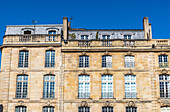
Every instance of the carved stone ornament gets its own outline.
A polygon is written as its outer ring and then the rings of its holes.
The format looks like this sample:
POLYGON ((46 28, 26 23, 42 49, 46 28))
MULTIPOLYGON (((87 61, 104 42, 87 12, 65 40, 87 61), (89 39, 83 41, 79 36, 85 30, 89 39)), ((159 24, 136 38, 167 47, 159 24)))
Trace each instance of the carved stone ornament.
POLYGON ((128 74, 134 75, 133 74, 133 73, 132 69, 129 69, 127 73, 128 74))
POLYGON ((48 71, 47 69, 46 74, 53 74, 53 71, 49 70, 48 71))
POLYGON ((133 101, 129 101, 128 104, 129 107, 135 107, 135 102, 133 101))
POLYGON ((24 106, 24 101, 20 100, 18 102, 18 106, 24 106))
POLYGON ((166 52, 161 52, 160 55, 166 55, 166 52))
POLYGON ((85 107, 89 106, 88 105, 87 101, 82 101, 80 105, 80 106, 85 107))
POLYGON ((48 50, 53 50, 55 49, 51 46, 46 49, 48 50))
POLYGON ((170 103, 168 100, 164 100, 166 101, 163 101, 163 105, 166 106, 168 106, 170 103))
POLYGON ((107 51, 103 54, 105 55, 109 55, 109 52, 107 51))
POLYGON ((104 106, 108 107, 109 105, 110 107, 110 102, 108 101, 106 101, 104 106))
POLYGON ((132 52, 129 51, 129 53, 128 51, 126 55, 133 55, 132 52))
POLYGON ((23 47, 19 49, 21 50, 25 50, 25 51, 29 49, 27 47, 23 47))
POLYGON ((162 69, 161 72, 163 74, 167 74, 169 72, 165 69, 162 69))
POLYGON ((26 74, 27 71, 25 70, 21 70, 20 73, 21 74, 23 75, 26 74))
POLYGON ((105 69, 103 74, 109 74, 109 69, 105 69))
POLYGON ((52 105, 49 99, 45 104, 45 106, 51 106, 52 105))
POLYGON ((86 55, 86 52, 82 52, 82 55, 86 55))

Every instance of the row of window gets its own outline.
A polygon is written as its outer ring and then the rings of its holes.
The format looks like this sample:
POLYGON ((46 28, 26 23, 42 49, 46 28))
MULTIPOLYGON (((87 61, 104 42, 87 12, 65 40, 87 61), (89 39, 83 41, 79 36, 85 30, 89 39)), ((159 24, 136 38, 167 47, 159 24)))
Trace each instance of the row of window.
MULTIPOLYGON (((19 106, 15 107, 15 112, 27 112, 27 107, 25 106, 19 106)), ((107 107, 102 107, 102 112, 114 112, 114 108, 109 106, 105 106, 107 107)), ((90 112, 90 107, 78 107, 78 112, 90 112)), ((55 112, 54 109, 54 107, 50 106, 48 107, 43 107, 43 112, 55 112)), ((137 112, 137 107, 126 107, 126 112, 137 112)), ((170 107, 161 107, 161 112, 170 112, 170 107)))
MULTIPOLYGON (((47 50, 49 51, 46 51, 45 58, 45 67, 52 68, 50 67, 55 67, 55 51, 51 50, 47 50)), ((29 51, 20 51, 19 56, 19 68, 26 68, 28 67, 28 63, 29 51)), ((124 61, 125 65, 125 68, 131 68, 135 67, 135 60, 134 56, 128 55, 127 54, 124 58, 125 62, 124 61)), ((111 68, 112 66, 112 56, 108 55, 104 55, 106 56, 102 56, 102 67, 107 68, 111 68)), ((89 56, 85 55, 81 56, 79 56, 79 66, 80 68, 85 67, 89 67, 89 56)), ((160 55, 158 56, 159 60, 159 67, 163 68, 168 67, 168 56, 166 55, 160 55)))
MULTIPOLYGON (((90 76, 88 75, 79 75, 78 90, 78 97, 81 98, 90 98, 90 76)), ((43 93, 43 98, 54 98, 55 96, 55 76, 53 75, 46 75, 44 76, 43 93)), ((113 98, 113 76, 111 75, 102 75, 102 79, 101 85, 102 83, 101 90, 102 90, 101 93, 102 98, 113 98)), ((136 83, 136 76, 134 75, 125 75, 125 98, 137 98, 136 83)), ((16 98, 27 98, 28 80, 28 76, 26 75, 19 75, 18 74, 17 79, 16 98)), ((160 98, 170 98, 170 75, 161 75, 159 76, 160 92, 160 98)))
MULTIPOLYGON (((81 40, 88 40, 89 39, 89 35, 81 35, 81 40)), ((111 35, 102 35, 102 39, 107 40, 111 39, 110 36, 111 35)), ((133 36, 131 35, 124 35, 124 39, 133 39, 131 37, 133 36)))

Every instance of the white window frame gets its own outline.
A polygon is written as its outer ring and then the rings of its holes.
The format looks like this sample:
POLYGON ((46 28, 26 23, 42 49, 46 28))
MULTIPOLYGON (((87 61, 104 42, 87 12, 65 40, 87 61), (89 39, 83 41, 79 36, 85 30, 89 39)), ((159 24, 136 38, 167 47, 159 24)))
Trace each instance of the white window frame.
POLYGON ((126 107, 126 112, 137 112, 137 107, 126 107), (128 109, 128 110, 127 111, 127 109, 128 109))
POLYGON ((159 66, 161 68, 167 68, 168 66, 168 55, 160 55, 158 56, 159 66))
POLYGON ((102 112, 114 112, 114 108, 109 106, 105 106, 107 107, 102 107, 102 112))
POLYGON ((79 107, 78 110, 78 112, 90 112, 90 107, 79 107), (81 110, 80 111, 80 109, 81 109, 81 110))
POLYGON ((161 112, 170 112, 170 107, 161 107, 161 112))
POLYGON ((55 98, 55 76, 54 75, 46 75, 44 76, 43 98, 55 98), (48 83, 47 85, 46 83, 48 83), (53 93, 51 93, 53 91, 53 93), (47 86, 48 85, 48 87, 47 86), (47 89, 47 88, 49 88, 47 89), (52 89, 52 90, 51 90, 52 89))
POLYGON ((52 106, 47 106, 43 107, 43 112, 54 112, 54 107, 52 106))
POLYGON ((78 90, 79 94, 78 92, 79 96, 78 94, 79 98, 90 98, 90 76, 88 75, 79 75, 79 85, 78 90))
POLYGON ((102 56, 102 67, 105 68, 111 68, 112 66, 112 56, 108 55, 104 55, 106 56, 102 56))
POLYGON ((51 42, 56 41, 56 36, 55 35, 57 34, 56 30, 49 30, 48 32, 48 36, 46 36, 46 41, 47 41, 51 42))
POLYGON ((28 51, 23 50, 19 51, 19 58, 18 67, 21 68, 28 68, 29 56, 29 51, 28 51), (21 55, 21 54, 23 51, 23 56, 21 59, 21 55), (22 60, 21 61, 22 58, 24 59, 22 60), (22 65, 22 66, 21 67, 21 65, 22 65))
POLYGON ((25 106, 16 106, 15 108, 15 112, 27 112, 27 107, 25 106), (20 110, 17 109, 18 107, 19 109, 20 110))
POLYGON ((113 76, 111 75, 102 75, 102 98, 113 98, 113 76), (109 86, 109 84, 110 84, 110 85, 109 86))
POLYGON ((131 55, 126 55, 124 59, 126 60, 124 60, 125 64, 125 68, 131 68, 135 67, 135 57, 131 55))
POLYGON ((79 56, 79 67, 81 68, 85 67, 83 68, 89 67, 89 56, 85 55, 81 56, 79 56), (82 61, 81 62, 81 60, 82 60, 82 61))
POLYGON ((136 86, 136 76, 134 75, 125 75, 125 98, 137 98, 137 94, 136 91, 137 93, 136 86))
POLYGON ((160 75, 159 78, 160 91, 160 98, 170 98, 170 75, 162 74, 164 75, 160 75), (163 97, 161 94, 162 94, 161 91, 162 89, 161 88, 163 85, 163 97), (162 77, 163 79, 164 80, 161 79, 162 77), (166 86, 167 86, 167 87, 166 88, 166 86))
POLYGON ((55 56, 55 50, 46 50, 45 55, 45 68, 54 68, 55 66, 55 56), (49 57, 47 57, 47 52, 49 52, 49 57), (46 59, 50 58, 49 59, 49 60, 46 59), (51 61, 53 60, 54 62, 51 61), (52 52, 53 53, 54 53, 53 55, 52 52), (53 56, 54 55, 54 57, 51 56, 53 56), (49 65, 48 66, 48 64, 49 64, 49 65), (54 59, 53 59, 53 58, 54 58, 54 59))
POLYGON ((27 75, 17 75, 17 84, 16 84, 16 98, 27 98, 27 95, 28 95, 28 76, 27 75), (19 77, 21 77, 21 80, 19 80, 19 77), (26 92, 24 90, 26 90, 26 92), (19 90, 20 92, 18 92, 19 90), (26 87, 26 88, 23 88, 26 87), (20 83, 21 83, 21 84, 20 83), (20 86, 19 86, 20 85, 20 86))
POLYGON ((90 35, 81 35, 81 40, 88 40, 89 36, 90 35))

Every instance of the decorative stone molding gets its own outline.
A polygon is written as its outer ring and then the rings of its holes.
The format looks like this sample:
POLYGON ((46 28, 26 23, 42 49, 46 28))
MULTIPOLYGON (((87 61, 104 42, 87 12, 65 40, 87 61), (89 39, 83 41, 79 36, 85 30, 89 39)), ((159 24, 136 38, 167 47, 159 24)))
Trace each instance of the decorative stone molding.
POLYGON ((134 56, 134 54, 130 51, 126 53, 125 56, 127 55, 130 56, 134 56))
POLYGON ((54 72, 50 70, 46 70, 45 73, 46 74, 54 74, 54 72))
POLYGON ((79 106, 82 107, 88 107, 88 105, 87 101, 82 101, 79 106))
POLYGON ((160 55, 167 55, 167 53, 165 52, 160 52, 160 55))
POLYGON ((55 50, 54 47, 50 46, 51 47, 47 47, 46 50, 55 50))
POLYGON ((103 75, 110 74, 109 71, 109 69, 105 69, 103 73, 103 75))
POLYGON ((126 74, 133 75, 134 75, 133 71, 131 70, 133 69, 129 69, 126 74))
POLYGON ((18 73, 23 75, 27 73, 27 71, 26 70, 22 70, 18 73))
POLYGON ((22 47, 18 50, 23 51, 28 51, 28 48, 26 47, 22 47))
POLYGON ((52 104, 49 99, 44 105, 45 106, 52 106, 52 104))
POLYGON ((135 102, 133 101, 128 101, 128 106, 131 107, 135 107, 135 102))
POLYGON ((163 74, 167 74, 169 72, 165 69, 162 69, 161 72, 163 74))
POLYGON ((87 73, 85 69, 84 68, 81 73, 79 74, 81 75, 90 75, 88 74, 87 73))
POLYGON ((24 102, 25 101, 19 100, 17 105, 20 106, 24 106, 25 105, 24 102))
POLYGON ((107 51, 103 54, 105 55, 109 55, 109 52, 107 51))
POLYGON ((86 52, 82 52, 81 55, 86 55, 86 52))
POLYGON ((163 106, 169 106, 170 102, 168 100, 164 100, 163 102, 163 106))

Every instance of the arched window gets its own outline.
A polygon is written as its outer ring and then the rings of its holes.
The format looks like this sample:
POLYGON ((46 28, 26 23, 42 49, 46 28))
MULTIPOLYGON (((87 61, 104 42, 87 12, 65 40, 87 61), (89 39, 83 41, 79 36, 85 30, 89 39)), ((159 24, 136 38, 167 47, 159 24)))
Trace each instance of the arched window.
POLYGON ((43 94, 43 98, 54 98, 55 96, 55 76, 53 75, 45 75, 44 78, 44 87, 43 94))
POLYGON ((137 112, 137 107, 126 107, 126 112, 137 112))
POLYGON ((46 50, 45 61, 45 67, 52 68, 50 67, 55 67, 55 51, 53 50, 48 50, 47 52, 46 50))
POLYGON ((161 112, 170 112, 170 107, 161 107, 161 112))
POLYGON ((113 67, 112 66, 112 56, 106 55, 104 56, 102 56, 102 67, 109 68, 113 67))
POLYGON ((125 58, 125 68, 131 68, 135 67, 135 63, 134 56, 128 55, 126 55, 125 58))
POLYGON ((26 30, 25 32, 24 30, 24 34, 31 34, 31 31, 30 30, 26 30))
POLYGON ((17 78, 17 83, 16 94, 16 98, 27 98, 27 94, 28 84, 28 76, 26 75, 18 75, 17 78))
POLYGON ((78 112, 90 112, 90 107, 79 107, 78 110, 78 112))
POLYGON ((170 75, 160 75, 159 78, 160 92, 160 98, 170 98, 170 75))
POLYGON ((20 51, 19 54, 19 62, 18 67, 21 68, 27 68, 28 67, 28 63, 29 51, 20 51))
POLYGON ((136 76, 132 75, 125 75, 125 98, 136 98, 137 97, 136 90, 136 76))
POLYGON ((102 98, 113 98, 113 76, 111 75, 102 75, 102 98))
POLYGON ((159 60, 159 67, 162 68, 167 68, 168 66, 168 55, 160 55, 158 56, 159 60))
POLYGON ((15 112, 27 112, 27 107, 23 106, 16 106, 15 108, 15 112))
POLYGON ((102 107, 102 112, 113 112, 113 107, 107 106, 106 107, 102 107))
POLYGON ((89 67, 89 56, 83 55, 84 56, 79 56, 79 67, 86 67, 84 68, 89 67))
POLYGON ((79 78, 79 93, 78 94, 79 98, 89 98, 90 96, 90 76, 88 75, 80 75, 79 78))
POLYGON ((43 107, 43 112, 54 112, 54 107, 50 106, 45 106, 47 107, 43 107))

